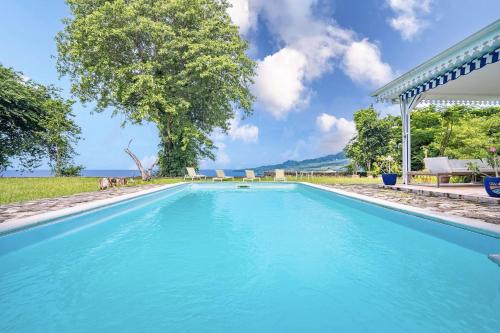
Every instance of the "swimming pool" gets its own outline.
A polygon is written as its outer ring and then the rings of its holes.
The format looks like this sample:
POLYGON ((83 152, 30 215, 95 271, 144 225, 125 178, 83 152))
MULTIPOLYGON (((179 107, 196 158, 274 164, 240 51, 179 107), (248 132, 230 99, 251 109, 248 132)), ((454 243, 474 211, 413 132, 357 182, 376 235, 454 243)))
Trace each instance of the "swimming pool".
POLYGON ((0 237, 0 332, 201 332, 496 332, 500 332, 500 268, 488 260, 487 254, 500 252, 500 240, 495 238, 354 200, 299 184, 253 184, 248 188, 237 188, 234 183, 183 185, 96 210, 0 237))

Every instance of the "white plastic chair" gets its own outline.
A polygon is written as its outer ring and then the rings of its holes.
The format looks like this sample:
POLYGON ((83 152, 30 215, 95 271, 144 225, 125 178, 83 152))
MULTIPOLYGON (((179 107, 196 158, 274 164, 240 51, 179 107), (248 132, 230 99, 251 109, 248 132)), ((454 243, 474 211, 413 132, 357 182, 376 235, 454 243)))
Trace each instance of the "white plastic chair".
POLYGON ((218 180, 221 181, 232 179, 234 179, 234 177, 230 176, 226 176, 223 170, 218 169, 217 171, 216 169, 216 177, 215 177, 212 179, 214 182, 218 180))
POLYGON ((256 180, 260 181, 261 179, 260 177, 256 177, 254 171, 252 170, 245 170, 246 175, 247 176, 243 178, 243 181, 247 181, 245 180, 252 181, 256 180))
POLYGON ((192 167, 186 167, 187 173, 188 174, 184 176, 184 180, 188 179, 186 178, 191 178, 191 180, 200 179, 206 179, 206 176, 202 174, 197 174, 194 168, 192 167))
POLYGON ((275 173, 274 181, 286 181, 285 173, 284 169, 277 169, 276 168, 275 173))

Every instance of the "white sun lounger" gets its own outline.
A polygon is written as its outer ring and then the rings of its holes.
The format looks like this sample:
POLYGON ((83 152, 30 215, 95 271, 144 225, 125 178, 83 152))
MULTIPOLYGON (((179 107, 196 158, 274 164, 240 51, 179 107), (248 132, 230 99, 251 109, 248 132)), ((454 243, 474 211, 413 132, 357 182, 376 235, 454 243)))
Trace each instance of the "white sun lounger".
POLYGON ((274 181, 286 181, 286 179, 284 169, 277 169, 276 168, 275 173, 274 181))
POLYGON ((256 177, 254 171, 252 170, 245 170, 246 175, 247 176, 243 178, 243 181, 247 181, 245 180, 252 181, 256 180, 260 181, 261 179, 260 177, 256 177))
POLYGON ((194 168, 192 167, 186 167, 187 173, 184 177, 184 180, 188 178, 191 178, 191 180, 200 179, 206 179, 206 176, 202 174, 197 174, 194 168))
POLYGON ((471 159, 467 160, 451 159, 447 157, 434 157, 430 158, 424 158, 424 163, 427 171, 410 172, 410 176, 416 176, 420 175, 431 176, 436 176, 437 180, 436 186, 440 187, 442 177, 459 176, 472 176, 472 180, 473 182, 476 174, 468 169, 468 163, 474 163, 478 165, 480 172, 488 174, 489 173, 493 173, 493 169, 487 166, 484 162, 479 159, 471 159))
POLYGON ((212 179, 214 182, 218 180, 221 181, 232 179, 234 179, 234 177, 230 176, 226 176, 223 170, 216 170, 216 177, 215 177, 212 179))

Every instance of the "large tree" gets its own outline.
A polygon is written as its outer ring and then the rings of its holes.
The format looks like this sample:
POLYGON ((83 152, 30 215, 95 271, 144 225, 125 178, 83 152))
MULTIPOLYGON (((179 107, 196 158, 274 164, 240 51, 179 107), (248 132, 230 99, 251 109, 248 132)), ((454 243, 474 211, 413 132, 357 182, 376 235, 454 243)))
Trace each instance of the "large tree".
POLYGON ((108 107, 125 114, 131 122, 138 123, 149 121, 157 124, 160 136, 159 156, 161 173, 165 175, 180 175, 186 165, 196 165, 200 158, 213 158, 214 145, 209 135, 217 128, 227 131, 235 109, 241 109, 246 115, 251 112, 253 98, 249 90, 256 64, 246 55, 248 43, 240 38, 237 27, 232 23, 226 11, 229 5, 226 0, 67 0, 72 16, 65 20, 65 29, 57 36, 58 52, 58 69, 62 75, 69 75, 72 81, 72 91, 82 102, 97 101, 97 111, 102 111, 108 107))
POLYGON ((346 156, 353 160, 363 167, 365 171, 370 172, 375 162, 381 157, 394 152, 397 139, 392 141, 393 127, 397 125, 397 121, 392 117, 380 119, 379 115, 373 107, 365 109, 360 109, 354 113, 354 118, 357 134, 349 143, 345 148, 346 156))
POLYGON ((39 134, 43 129, 40 120, 42 119, 44 112, 40 102, 41 95, 36 87, 32 82, 25 80, 23 76, 9 68, 0 65, 0 172, 3 171, 12 164, 11 158, 17 158, 21 167, 27 169, 35 167, 43 155, 43 150, 38 140, 39 134))
POLYGON ((43 159, 47 159, 55 175, 62 175, 67 174, 69 170, 75 170, 71 160, 75 154, 74 145, 79 138, 80 130, 79 126, 75 123, 71 112, 72 102, 63 99, 60 95, 58 90, 51 86, 45 86, 28 79, 20 73, 0 65, 0 172, 12 165, 13 159, 17 159, 20 169, 31 169, 40 165, 43 159))

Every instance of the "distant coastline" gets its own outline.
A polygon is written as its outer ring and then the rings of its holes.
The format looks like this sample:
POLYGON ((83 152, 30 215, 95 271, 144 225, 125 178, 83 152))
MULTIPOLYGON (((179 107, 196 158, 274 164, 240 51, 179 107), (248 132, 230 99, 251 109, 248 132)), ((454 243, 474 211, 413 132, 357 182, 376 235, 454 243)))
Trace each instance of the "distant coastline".
MULTIPOLYGON (((275 169, 300 170, 306 170, 318 172, 324 172, 329 170, 338 171, 343 171, 350 162, 342 152, 336 154, 324 156, 312 159, 300 160, 302 161, 289 160, 279 164, 261 166, 252 168, 257 175, 262 175, 266 172, 272 171, 275 169)), ((141 175, 138 170, 126 170, 122 169, 106 170, 84 169, 81 174, 82 177, 137 177, 141 175)), ((34 170, 30 172, 26 171, 22 172, 17 170, 8 170, 0 174, 0 177, 52 177, 51 170, 34 170)), ((245 169, 224 169, 226 175, 234 177, 245 177, 245 169)), ((201 169, 199 172, 209 177, 215 177, 215 169, 201 169)))

